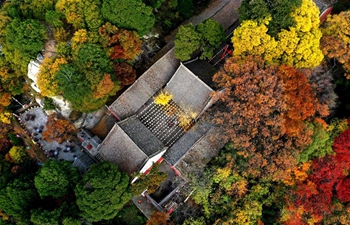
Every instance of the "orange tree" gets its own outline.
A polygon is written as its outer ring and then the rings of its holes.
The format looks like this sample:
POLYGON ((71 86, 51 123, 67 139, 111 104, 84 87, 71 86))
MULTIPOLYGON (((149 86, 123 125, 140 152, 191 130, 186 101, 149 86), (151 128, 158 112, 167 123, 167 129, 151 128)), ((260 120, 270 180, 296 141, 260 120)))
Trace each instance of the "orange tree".
POLYGON ((219 97, 222 103, 215 111, 214 122, 225 129, 224 141, 232 141, 238 152, 249 160, 249 166, 245 169, 246 173, 255 176, 271 177, 275 179, 281 179, 284 175, 284 170, 296 166, 295 158, 300 152, 305 147, 311 142, 312 131, 305 126, 304 121, 312 121, 316 115, 325 116, 328 112, 319 112, 321 107, 309 83, 304 74, 297 70, 288 66, 277 67, 272 65, 268 65, 259 57, 248 56, 245 60, 235 57, 228 60, 223 69, 213 76, 213 80, 218 86, 225 89, 224 93, 219 97))
POLYGON ((63 119, 59 118, 57 114, 51 114, 48 118, 45 129, 43 132, 42 136, 43 140, 51 142, 52 141, 56 141, 60 143, 61 143, 66 140, 70 140, 74 134, 75 134, 76 130, 74 126, 70 121, 63 119))

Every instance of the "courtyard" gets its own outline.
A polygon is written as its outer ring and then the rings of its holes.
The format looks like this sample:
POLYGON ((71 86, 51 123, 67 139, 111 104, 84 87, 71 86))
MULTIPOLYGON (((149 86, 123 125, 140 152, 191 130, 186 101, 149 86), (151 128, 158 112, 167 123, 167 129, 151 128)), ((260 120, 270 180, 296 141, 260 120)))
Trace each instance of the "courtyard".
POLYGON ((48 116, 44 112, 41 107, 36 106, 27 110, 19 115, 19 119, 20 123, 24 128, 27 132, 27 133, 31 138, 33 143, 42 149, 47 158, 56 159, 60 161, 74 161, 78 157, 82 155, 83 153, 78 145, 73 142, 69 140, 59 143, 56 141, 49 142, 42 140, 42 134, 44 131, 48 116))

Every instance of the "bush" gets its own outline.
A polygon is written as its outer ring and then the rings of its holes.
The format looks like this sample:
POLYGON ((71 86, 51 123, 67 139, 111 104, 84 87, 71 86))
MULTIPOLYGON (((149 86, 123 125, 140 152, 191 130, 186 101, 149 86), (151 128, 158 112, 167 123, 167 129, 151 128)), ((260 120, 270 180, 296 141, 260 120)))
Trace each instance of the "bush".
POLYGON ((54 104, 52 99, 47 97, 45 97, 44 100, 44 105, 43 109, 46 110, 54 110, 56 108, 54 104))
POLYGON ((14 146, 15 145, 17 146, 22 144, 22 139, 18 138, 15 134, 11 133, 8 134, 8 135, 10 139, 14 146))

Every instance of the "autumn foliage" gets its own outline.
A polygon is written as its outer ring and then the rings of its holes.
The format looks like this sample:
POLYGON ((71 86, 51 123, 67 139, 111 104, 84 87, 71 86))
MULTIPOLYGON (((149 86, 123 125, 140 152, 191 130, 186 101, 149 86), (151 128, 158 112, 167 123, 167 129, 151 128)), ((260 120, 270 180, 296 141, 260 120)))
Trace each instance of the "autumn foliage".
POLYGON ((60 65, 67 64, 67 61, 63 58, 45 58, 43 62, 40 66, 40 70, 37 76, 37 83, 39 88, 41 92, 41 95, 44 96, 50 97, 58 95, 59 91, 58 83, 55 79, 55 75, 60 68, 60 65))
POLYGON ((304 121, 308 121, 315 115, 317 110, 321 117, 329 116, 329 112, 327 106, 323 107, 320 105, 311 85, 308 82, 308 80, 305 74, 298 70, 289 66, 282 65, 279 69, 279 74, 283 81, 284 97, 284 101, 288 104, 287 110, 285 116, 285 121, 286 133, 291 136, 301 136, 306 127, 304 121), (319 109, 325 109, 322 111, 319 109))
POLYGON ((166 225, 169 218, 169 215, 163 212, 162 212, 157 211, 153 213, 150 218, 147 222, 146 225, 166 225))
POLYGON ((116 91, 112 92, 113 89, 119 89, 119 86, 115 86, 114 82, 112 81, 111 76, 110 74, 105 74, 102 79, 98 84, 96 88, 96 90, 94 94, 94 97, 99 98, 101 98, 107 95, 111 92, 113 93, 116 91))
MULTIPOLYGON (((263 1, 250 1, 253 8, 250 12, 246 12, 247 14, 239 27, 235 29, 232 41, 234 48, 233 55, 238 56, 257 55, 261 56, 269 63, 277 63, 284 64, 298 68, 309 68, 314 67, 320 64, 323 58, 319 42, 322 34, 319 28, 319 11, 315 3, 311 0, 302 0, 300 6, 294 8, 290 15, 283 15, 282 18, 286 17, 295 23, 291 24, 284 29, 278 25, 280 21, 272 21, 277 18, 276 14, 281 14, 280 10, 284 7, 288 8, 286 12, 290 11, 290 5, 289 1, 281 1, 271 7, 270 1, 266 1, 265 5, 269 5, 271 11, 264 14, 260 15, 263 11, 257 2, 265 2, 263 1), (273 36, 269 34, 269 29, 272 22, 274 25, 273 33, 278 34, 273 36), (255 9, 253 3, 257 3, 255 9)), ((281 21, 282 23, 287 21, 281 21)))
MULTIPOLYGON (((330 155, 326 157, 312 160, 311 173, 305 181, 297 183, 296 190, 291 190, 287 200, 289 211, 295 214, 296 213, 295 209, 299 207, 303 207, 303 212, 299 212, 300 221, 306 222, 312 218, 313 218, 314 222, 320 222, 325 216, 330 214, 335 210, 337 210, 337 205, 332 202, 334 198, 338 198, 343 203, 350 201, 350 195, 349 191, 350 185, 350 181, 347 175, 350 168, 350 129, 348 129, 335 138, 333 148, 335 155, 330 155)), ((295 218, 288 217, 287 224, 291 224, 290 222, 295 220, 295 218)))
POLYGON ((43 141, 44 140, 49 142, 56 141, 59 143, 61 143, 68 140, 71 140, 73 135, 75 134, 76 130, 73 124, 69 121, 64 119, 60 119, 57 114, 51 114, 48 118, 45 128, 45 129, 42 134, 43 141))
MULTIPOLYGON (((238 152, 248 158, 250 167, 246 170, 255 176, 261 176, 272 175, 275 179, 279 179, 285 176, 284 170, 293 168, 296 165, 295 156, 311 142, 312 131, 306 128, 304 121, 312 120, 318 111, 318 102, 315 94, 305 75, 300 71, 288 66, 277 67, 273 65, 265 65, 265 61, 258 57, 247 56, 244 61, 238 57, 228 59, 223 69, 213 76, 213 80, 218 86, 225 89, 225 92, 219 97, 222 102, 222 106, 215 112, 214 122, 225 129, 224 138, 227 141, 232 141, 238 152)), ((328 115, 321 113, 322 116, 328 115)))
POLYGON ((136 72, 130 64, 125 63, 114 64, 114 72, 117 79, 119 81, 123 84, 121 85, 131 85, 136 79, 136 72))
POLYGON ((339 63, 341 63, 345 72, 345 76, 350 80, 350 40, 349 36, 350 32, 349 30, 350 26, 350 11, 344 11, 339 14, 333 15, 328 16, 326 21, 323 25, 322 31, 323 35, 321 42, 321 48, 324 54, 329 58, 333 58, 337 59, 339 63))
POLYGON ((142 43, 140 39, 138 34, 134 31, 129 31, 125 29, 120 29, 108 22, 99 28, 99 32, 101 44, 105 47, 111 47, 111 51, 110 58, 113 59, 120 59, 131 60, 135 59, 135 57, 141 53, 141 45, 142 43))

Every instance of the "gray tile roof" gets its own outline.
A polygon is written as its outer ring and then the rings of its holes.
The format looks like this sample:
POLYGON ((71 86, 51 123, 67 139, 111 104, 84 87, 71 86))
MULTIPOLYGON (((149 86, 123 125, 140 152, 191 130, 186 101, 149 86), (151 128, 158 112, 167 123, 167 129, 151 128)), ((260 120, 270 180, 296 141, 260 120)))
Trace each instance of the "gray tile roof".
POLYGON ((151 156, 155 153, 164 148, 164 146, 160 140, 144 125, 141 122, 136 116, 132 116, 118 123, 118 124, 123 130, 133 141, 147 156, 151 156))
POLYGON ((212 127, 209 131, 196 142, 178 162, 174 165, 180 172, 183 176, 189 179, 191 175, 198 173, 202 173, 205 166, 210 160, 218 154, 219 150, 224 147, 224 143, 214 136, 220 131, 216 127, 212 127))
POLYGON ((99 154, 105 159, 109 161, 118 165, 120 170, 126 172, 130 174, 139 170, 142 165, 148 157, 132 140, 123 130, 118 124, 115 124, 112 129, 104 140, 101 144, 99 150, 99 154))
POLYGON ((325 10, 332 5, 336 3, 336 0, 314 0, 314 1, 319 9, 320 10, 320 14, 321 13, 325 10))
POLYGON ((213 90, 188 69, 187 67, 181 64, 173 76, 164 89, 165 91, 169 91, 173 96, 173 101, 186 111, 190 111, 199 114, 202 110, 208 101, 210 96, 210 94, 213 90))
POLYGON ((144 104, 158 91, 167 83, 174 73, 179 65, 179 61, 174 57, 174 49, 172 49, 154 64, 132 85, 114 102, 108 107, 115 112, 121 119, 124 119, 135 114, 138 109, 144 104))
POLYGON ((171 164, 174 165, 178 162, 178 160, 186 154, 188 150, 194 146, 200 139, 203 136, 210 130, 211 126, 210 124, 203 122, 199 122, 194 126, 177 141, 174 145, 170 147, 164 155, 163 158, 171 164))

